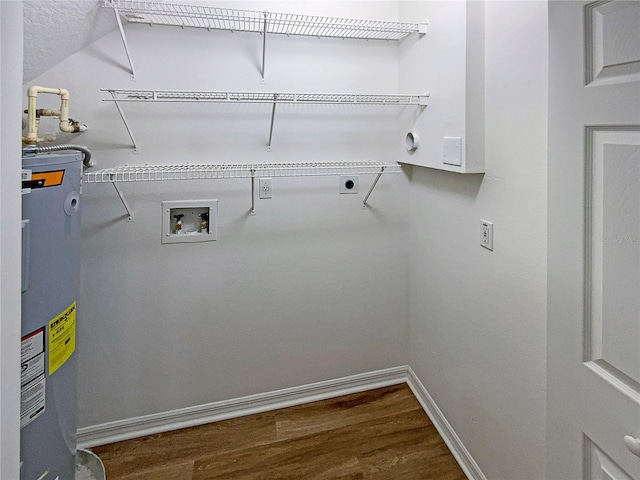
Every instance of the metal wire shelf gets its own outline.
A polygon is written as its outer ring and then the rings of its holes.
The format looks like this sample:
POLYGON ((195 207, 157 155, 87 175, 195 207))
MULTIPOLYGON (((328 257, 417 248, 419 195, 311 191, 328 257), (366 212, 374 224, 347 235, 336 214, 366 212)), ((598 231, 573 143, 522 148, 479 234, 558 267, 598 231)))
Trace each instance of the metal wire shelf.
POLYGON ((401 173, 400 165, 396 163, 372 162, 306 162, 284 163, 220 164, 201 164, 124 166, 99 170, 94 172, 85 172, 83 181, 88 184, 105 183, 112 183, 128 215, 129 221, 133 221, 133 214, 117 183, 122 182, 137 182, 247 178, 251 179, 251 194, 252 200, 251 213, 255 215, 255 179, 262 177, 290 177, 313 176, 357 175, 376 174, 375 178, 361 205, 366 208, 367 202, 371 194, 382 174, 394 174, 401 173))
POLYGON ((145 0, 105 0, 103 5, 114 9, 130 65, 132 77, 136 75, 120 19, 121 15, 130 23, 198 28, 259 33, 263 35, 263 58, 261 75, 264 81, 266 34, 276 34, 375 40, 399 40, 413 33, 426 34, 427 23, 411 23, 295 14, 176 4, 145 0))
POLYGON ((155 1, 121 0, 105 0, 104 6, 114 8, 130 23, 142 23, 152 25, 158 25, 227 30, 234 31, 263 32, 264 16, 263 12, 247 10, 175 4, 155 1))
POLYGON ((134 90, 100 89, 111 94, 111 98, 106 98, 102 101, 141 102, 192 102, 237 103, 271 103, 326 104, 358 104, 381 105, 427 105, 428 94, 423 95, 413 94, 362 94, 340 93, 290 93, 202 91, 143 90, 134 90))
POLYGON ((400 173, 401 169, 398 164, 375 162, 302 162, 298 163, 266 163, 244 164, 156 165, 126 166, 104 169, 93 172, 84 172, 84 182, 89 183, 133 182, 214 179, 241 178, 250 178, 258 176, 274 177, 352 175, 377 174, 381 172, 388 173, 400 173))
POLYGON ((328 37, 382 40, 399 40, 414 32, 424 33, 424 28, 418 23, 397 22, 295 14, 189 5, 140 0, 105 0, 105 6, 115 8, 129 23, 142 23, 152 25, 160 25, 264 33, 266 20, 266 33, 328 37))
POLYGON ((271 150, 273 136, 276 108, 277 104, 319 104, 354 105, 411 106, 427 106, 429 93, 421 94, 360 94, 338 93, 292 93, 197 91, 157 90, 111 89, 100 89, 110 94, 110 98, 103 98, 103 101, 109 101, 114 102, 132 142, 134 153, 138 153, 139 148, 120 103, 124 102, 165 103, 171 102, 214 103, 237 103, 272 104, 269 134, 267 149, 271 150))

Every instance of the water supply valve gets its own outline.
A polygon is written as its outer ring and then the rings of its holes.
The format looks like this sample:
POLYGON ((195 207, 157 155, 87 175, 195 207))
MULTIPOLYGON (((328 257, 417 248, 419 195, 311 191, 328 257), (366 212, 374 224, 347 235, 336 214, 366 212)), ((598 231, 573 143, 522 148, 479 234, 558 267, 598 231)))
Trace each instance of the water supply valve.
POLYGON ((202 232, 208 232, 208 228, 209 214, 208 212, 204 212, 199 214, 200 219, 201 219, 199 227, 199 231, 202 232))
POLYGON ((184 214, 178 214, 173 216, 176 219, 176 223, 174 227, 174 233, 177 234, 182 233, 182 219, 184 216, 184 214))

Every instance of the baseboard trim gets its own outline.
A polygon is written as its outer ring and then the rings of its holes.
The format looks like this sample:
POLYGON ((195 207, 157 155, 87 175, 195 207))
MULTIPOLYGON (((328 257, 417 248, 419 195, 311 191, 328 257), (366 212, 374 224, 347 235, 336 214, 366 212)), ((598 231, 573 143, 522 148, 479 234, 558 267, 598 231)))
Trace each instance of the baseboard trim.
POLYGON ((80 428, 77 433, 78 448, 87 448, 158 433, 210 423, 312 402, 407 382, 409 367, 401 366, 316 383, 248 396, 154 414, 80 428))
POLYGON ((471 480, 487 480, 487 478, 469 452, 455 431, 415 373, 410 367, 407 367, 407 384, 414 394, 438 431, 466 476, 471 480))
POLYGON ((96 425, 79 429, 77 433, 78 448, 86 448, 209 423, 288 407, 403 383, 407 384, 438 431, 469 480, 488 480, 413 370, 408 365, 391 368, 295 387, 196 406, 96 425))

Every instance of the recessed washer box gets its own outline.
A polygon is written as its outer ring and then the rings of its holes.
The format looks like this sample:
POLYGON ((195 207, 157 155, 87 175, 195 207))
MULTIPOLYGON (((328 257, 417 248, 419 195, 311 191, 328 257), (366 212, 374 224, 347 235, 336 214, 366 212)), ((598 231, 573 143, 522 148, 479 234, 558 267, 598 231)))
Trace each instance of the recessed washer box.
POLYGON ((165 244, 176 243, 191 243, 213 241, 217 240, 217 224, 218 200, 183 200, 179 201, 162 201, 162 230, 161 243, 165 244))

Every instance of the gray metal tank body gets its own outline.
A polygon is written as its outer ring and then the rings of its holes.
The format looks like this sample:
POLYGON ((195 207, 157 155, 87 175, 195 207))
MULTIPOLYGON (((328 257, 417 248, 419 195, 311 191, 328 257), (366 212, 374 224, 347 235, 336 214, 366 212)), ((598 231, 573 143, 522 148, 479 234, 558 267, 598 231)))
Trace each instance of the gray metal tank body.
MULTIPOLYGON (((20 419, 25 423, 21 430, 21 480, 73 480, 75 476, 77 413, 77 347, 51 374, 49 334, 50 322, 64 312, 77 301, 79 289, 80 257, 80 194, 82 170, 82 155, 76 152, 68 153, 63 152, 23 157, 23 169, 32 170, 33 174, 64 170, 61 185, 34 187, 30 193, 23 194, 22 210, 23 226, 28 219, 27 227, 23 227, 22 359, 23 384, 27 384, 24 373, 29 368, 43 370, 45 386, 44 412, 38 404, 38 397, 29 405, 36 404, 32 415, 20 419), (25 336, 40 339, 44 342, 44 357, 32 362, 32 367, 25 363, 25 336), (44 329, 44 336, 34 335, 40 329, 44 329)), ((23 385, 21 410, 25 411, 25 399, 28 388, 23 385)))

